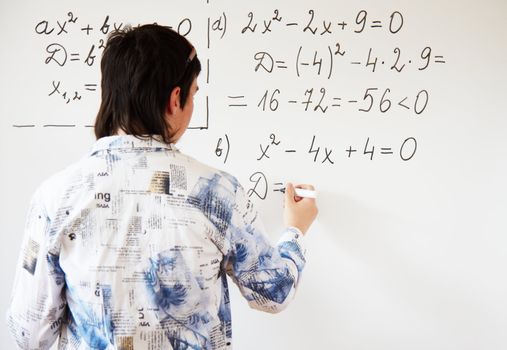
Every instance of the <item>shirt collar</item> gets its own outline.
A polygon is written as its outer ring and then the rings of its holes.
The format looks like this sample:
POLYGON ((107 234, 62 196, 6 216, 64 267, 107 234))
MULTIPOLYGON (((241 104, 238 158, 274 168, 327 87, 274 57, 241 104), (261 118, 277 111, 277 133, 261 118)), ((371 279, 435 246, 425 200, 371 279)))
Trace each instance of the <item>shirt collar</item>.
POLYGON ((127 149, 134 150, 132 149, 146 150, 150 149, 153 150, 165 150, 178 151, 174 144, 168 144, 162 141, 161 135, 153 135, 142 137, 138 137, 131 135, 115 135, 98 139, 92 147, 90 154, 94 154, 100 151, 118 149, 127 149))

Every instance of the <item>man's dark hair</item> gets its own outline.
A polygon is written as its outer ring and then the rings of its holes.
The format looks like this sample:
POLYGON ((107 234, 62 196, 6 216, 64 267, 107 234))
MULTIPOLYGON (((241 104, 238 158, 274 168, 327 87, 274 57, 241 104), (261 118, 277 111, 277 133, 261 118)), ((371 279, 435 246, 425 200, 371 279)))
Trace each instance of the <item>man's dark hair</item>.
POLYGON ((171 91, 177 86, 181 87, 180 98, 180 104, 183 109, 193 81, 200 72, 201 66, 193 47, 184 37, 167 27, 154 24, 140 26, 135 28, 129 27, 112 32, 109 36, 102 57, 101 64, 102 82, 101 80, 102 99, 95 123, 95 134, 97 138, 114 135, 120 129, 126 133, 138 136, 161 135, 165 143, 170 143, 173 131, 164 118, 171 91))

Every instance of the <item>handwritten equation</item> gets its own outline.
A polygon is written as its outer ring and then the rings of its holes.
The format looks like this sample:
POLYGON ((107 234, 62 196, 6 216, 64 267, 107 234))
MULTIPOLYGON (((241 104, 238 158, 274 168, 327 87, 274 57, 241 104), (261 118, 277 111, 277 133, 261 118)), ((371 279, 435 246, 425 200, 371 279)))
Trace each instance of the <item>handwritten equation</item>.
MULTIPOLYGON (((291 154, 302 153, 306 155, 308 160, 314 163, 318 163, 330 165, 335 164, 334 159, 340 155, 335 152, 336 148, 326 144, 322 144, 318 139, 317 135, 312 135, 308 140, 307 145, 302 148, 282 142, 274 133, 270 133, 269 139, 259 145, 257 161, 261 161, 264 159, 271 159, 272 155, 279 156, 283 156, 280 154, 291 154)), ((353 145, 349 145, 343 149, 342 156, 347 158, 362 157, 371 161, 382 156, 397 157, 402 161, 408 161, 412 159, 416 153, 417 149, 417 140, 413 137, 407 137, 394 145, 379 145, 374 143, 370 137, 366 137, 364 142, 353 145)), ((218 138, 215 149, 215 156, 222 159, 224 164, 227 162, 232 145, 231 138, 227 133, 223 137, 218 138)))
MULTIPOLYGON (((298 149, 286 146, 272 133, 269 137, 269 141, 263 144, 259 144, 259 156, 256 160, 260 162, 273 156, 283 157, 282 153, 294 155, 297 153, 303 153, 306 157, 308 163, 318 163, 324 166, 334 166, 337 158, 341 156, 347 159, 356 158, 360 157, 365 160, 371 161, 385 157, 395 157, 404 162, 411 160, 415 155, 417 151, 417 140, 413 137, 408 137, 395 145, 383 145, 375 144, 371 137, 366 137, 364 142, 350 145, 342 150, 341 155, 333 146, 321 144, 316 135, 312 135, 311 140, 308 147, 304 149, 298 149)), ((273 182, 263 171, 255 171, 250 175, 246 187, 248 196, 258 200, 267 200, 269 193, 281 193, 285 191, 285 182, 276 180, 273 182)), ((226 144, 222 144, 223 138, 219 138, 215 151, 215 155, 227 162, 227 158, 230 150, 230 142, 229 137, 225 134, 226 144)))
MULTIPOLYGON (((218 91, 222 102, 214 96, 212 103, 208 103, 209 95, 205 96, 206 124, 195 129, 209 130, 211 115, 240 112, 254 115, 260 113, 279 114, 282 118, 287 114, 316 114, 322 123, 342 114, 384 116, 401 114, 413 119, 424 118, 433 102, 439 99, 429 86, 417 86, 418 80, 413 77, 440 71, 448 64, 444 51, 426 39, 413 38, 408 47, 402 46, 407 40, 398 40, 409 25, 418 19, 398 9, 375 11, 364 9, 348 13, 330 12, 317 8, 287 11, 276 8, 267 11, 222 9, 219 4, 206 2, 207 15, 179 16, 171 23, 163 23, 185 36, 198 37, 206 46, 200 50, 206 87, 204 91, 218 91), (254 85, 246 78, 244 84, 228 84, 228 76, 210 74, 216 67, 228 64, 216 57, 213 50, 219 44, 231 48, 241 43, 241 53, 232 57, 243 70, 233 74, 248 74, 255 77, 254 85), (371 76, 362 87, 350 86, 350 81, 343 80, 344 72, 350 76, 357 74, 371 76), (403 86, 402 79, 410 81, 410 87, 403 86), (281 46, 280 37, 285 41, 281 46)), ((42 67, 52 67, 55 76, 48 80, 43 92, 53 104, 71 105, 99 99, 100 82, 93 78, 81 79, 88 74, 77 74, 81 80, 73 79, 72 70, 96 74, 108 33, 134 24, 106 13, 92 18, 85 18, 72 9, 52 18, 41 18, 33 23, 33 33, 40 41, 43 54, 38 63, 42 67)), ((380 144, 371 136, 362 136, 350 144, 325 144, 317 131, 313 130, 306 135, 300 136, 294 145, 271 134, 268 140, 257 141, 258 155, 250 160, 259 164, 277 156, 286 159, 297 156, 304 157, 311 164, 320 164, 331 167, 337 162, 352 159, 376 160, 391 159, 407 162, 417 156, 418 142, 410 130, 404 131, 399 139, 380 144)), ((234 156, 233 149, 246 147, 244 139, 235 136, 236 131, 214 130, 221 135, 213 145, 209 145, 215 157, 227 164, 234 156)), ((23 128, 40 126, 48 128, 78 127, 74 122, 65 124, 43 123, 16 124, 12 127, 23 128)))
MULTIPOLYGON (((343 18, 320 17, 317 10, 309 9, 302 21, 297 21, 290 17, 283 15, 279 9, 274 9, 271 16, 263 18, 255 15, 253 11, 248 12, 245 19, 245 23, 240 30, 241 34, 257 34, 266 35, 274 31, 287 30, 318 36, 331 35, 337 31, 352 31, 357 34, 365 33, 369 30, 386 30, 392 34, 398 33, 402 28, 404 24, 404 18, 401 12, 397 11, 392 12, 388 17, 384 16, 372 19, 367 10, 362 10, 358 12, 354 19, 349 17, 343 18)), ((227 14, 224 12, 217 18, 208 20, 208 27, 217 32, 221 33, 220 37, 223 38, 227 31, 227 14)))
POLYGON ((343 48, 340 43, 336 43, 334 47, 328 46, 324 52, 315 50, 308 53, 303 50, 303 46, 299 46, 295 55, 295 59, 291 62, 284 57, 274 57, 268 52, 262 51, 256 52, 254 56, 255 63, 255 71, 270 73, 286 70, 290 67, 294 68, 294 72, 298 78, 309 72, 314 75, 325 75, 328 79, 332 79, 333 71, 338 62, 336 57, 340 58, 343 63, 368 69, 372 72, 376 72, 381 67, 400 73, 410 67, 422 71, 427 69, 434 64, 445 64, 444 56, 433 54, 432 48, 427 46, 420 50, 420 53, 415 55, 417 59, 411 58, 405 58, 399 47, 395 47, 389 57, 382 58, 376 55, 373 48, 369 48, 362 54, 363 58, 359 57, 350 61, 346 61, 343 57, 351 55, 343 48))
MULTIPOLYGON (((73 65, 77 68, 84 67, 94 67, 98 65, 101 53, 105 46, 107 36, 111 31, 120 30, 125 27, 125 23, 118 21, 113 21, 109 15, 105 15, 102 20, 95 23, 84 21, 78 16, 74 12, 70 11, 59 19, 52 20, 44 19, 39 21, 34 28, 34 32, 39 36, 56 40, 48 43, 44 48, 44 65, 55 65, 59 67, 64 67, 73 65), (84 37, 97 37, 96 42, 86 47, 81 47, 80 43, 84 37), (66 46, 57 39, 72 36, 72 46, 66 46)), ((80 89, 70 88, 65 86, 66 81, 60 80, 53 80, 48 85, 48 97, 60 97, 60 101, 66 104, 78 102, 82 100, 83 96, 87 96, 91 92, 96 92, 98 89, 98 82, 92 81, 83 82, 80 89)), ((192 23, 189 18, 184 18, 177 24, 176 29, 183 35, 187 35, 192 29, 192 23)))
MULTIPOLYGON (((381 89, 376 87, 372 87, 366 88, 364 94, 356 96, 331 95, 325 87, 307 89, 294 98, 283 97, 281 89, 266 90, 253 101, 258 110, 265 112, 276 112, 282 103, 299 106, 300 111, 309 112, 331 113, 331 109, 342 109, 351 106, 360 106, 354 108, 360 112, 376 112, 387 113, 393 108, 399 108, 403 110, 411 110, 417 115, 423 114, 429 102, 429 92, 426 90, 421 90, 410 95, 393 94, 390 88, 381 89)), ((227 95, 227 106, 230 108, 245 108, 251 106, 246 95, 227 95)))

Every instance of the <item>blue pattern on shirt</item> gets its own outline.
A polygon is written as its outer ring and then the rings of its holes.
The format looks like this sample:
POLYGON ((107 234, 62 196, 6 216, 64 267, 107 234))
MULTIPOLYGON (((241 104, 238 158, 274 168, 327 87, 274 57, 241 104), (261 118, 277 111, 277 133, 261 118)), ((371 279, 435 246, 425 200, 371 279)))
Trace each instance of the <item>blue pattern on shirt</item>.
POLYGON ((228 349, 233 338, 227 274, 253 308, 275 313, 283 309, 292 298, 305 262, 299 231, 293 228, 286 229, 277 245, 273 246, 262 230, 257 213, 236 178, 228 174, 202 164, 154 138, 140 139, 130 136, 114 136, 98 140, 88 156, 46 181, 34 195, 28 216, 8 322, 18 347, 22 349, 48 349, 58 336, 60 349, 137 349, 159 348, 188 349, 228 349))

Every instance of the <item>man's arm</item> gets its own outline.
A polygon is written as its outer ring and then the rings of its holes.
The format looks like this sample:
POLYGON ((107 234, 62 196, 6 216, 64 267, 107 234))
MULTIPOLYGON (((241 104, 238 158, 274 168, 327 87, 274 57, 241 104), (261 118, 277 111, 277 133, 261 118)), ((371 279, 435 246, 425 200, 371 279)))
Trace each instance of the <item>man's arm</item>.
POLYGON ((66 307, 66 303, 64 294, 65 276, 59 265, 59 249, 50 233, 51 221, 40 199, 39 190, 34 196, 31 203, 26 223, 24 238, 17 266, 10 308, 7 313, 7 321, 9 329, 20 349, 49 349, 59 335, 66 307))
POLYGON ((235 206, 226 237, 228 241, 229 251, 226 255, 224 261, 228 273, 240 289, 242 294, 253 308, 268 312, 275 313, 283 310, 293 298, 305 263, 304 249, 302 245, 302 237, 317 215, 317 209, 314 200, 295 197, 294 188, 289 184, 286 192, 285 205, 285 222, 287 227, 275 247, 268 241, 256 212, 241 186, 237 188, 235 206))

